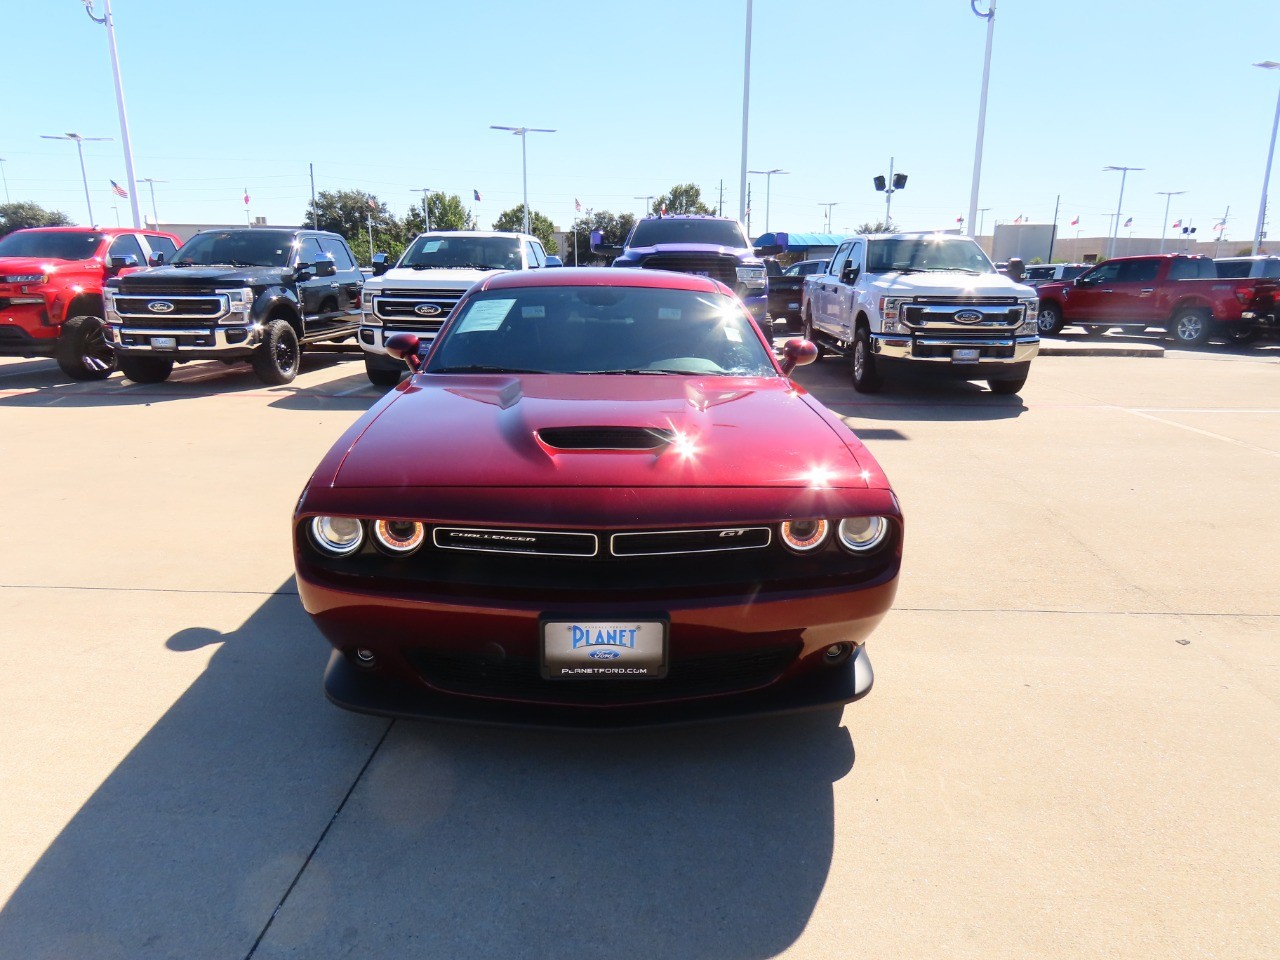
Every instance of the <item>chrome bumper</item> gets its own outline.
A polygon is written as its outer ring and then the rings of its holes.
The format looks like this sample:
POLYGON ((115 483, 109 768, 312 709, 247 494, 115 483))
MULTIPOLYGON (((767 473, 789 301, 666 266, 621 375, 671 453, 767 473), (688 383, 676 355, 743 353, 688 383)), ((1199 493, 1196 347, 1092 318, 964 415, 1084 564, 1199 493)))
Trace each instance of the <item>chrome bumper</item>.
POLYGON ((915 362, 950 364, 954 362, 950 350, 979 348, 980 354, 976 361, 963 361, 981 364, 1004 364, 1029 362, 1037 356, 1040 343, 1039 336, 977 338, 967 337, 925 336, 913 337, 896 334, 871 334, 873 353, 878 356, 915 362), (1012 349, 1011 355, 998 357, 980 355, 983 348, 1012 349), (932 351, 946 351, 940 355, 926 356, 917 354, 917 345, 932 351))
POLYGON ((107 337, 110 344, 119 353, 151 354, 192 353, 211 356, 221 353, 243 353, 257 347, 262 341, 263 328, 260 324, 214 325, 204 328, 167 329, 162 327, 133 326, 126 322, 113 322, 106 325, 107 337), (176 339, 177 345, 173 348, 157 348, 151 345, 151 337, 164 337, 176 339), (124 344, 126 338, 146 338, 147 344, 124 344), (191 342, 194 338, 208 342, 198 344, 191 342), (234 343, 228 338, 234 335, 234 343))
POLYGON ((421 344, 429 344, 436 338, 436 332, 429 331, 393 330, 387 331, 381 324, 377 325, 362 323, 360 327, 357 339, 361 347, 365 352, 379 355, 388 356, 385 346, 385 339, 389 336, 396 333, 412 333, 418 337, 421 344))

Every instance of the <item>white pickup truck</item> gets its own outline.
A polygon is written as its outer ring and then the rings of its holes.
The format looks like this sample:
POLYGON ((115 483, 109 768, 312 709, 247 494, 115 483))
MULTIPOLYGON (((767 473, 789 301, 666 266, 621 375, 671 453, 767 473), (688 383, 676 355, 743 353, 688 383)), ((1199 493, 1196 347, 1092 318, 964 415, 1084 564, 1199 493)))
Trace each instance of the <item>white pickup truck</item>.
POLYGON ((418 236, 393 267, 388 265, 384 253, 374 257, 374 277, 365 282, 363 293, 363 320, 359 333, 368 379, 377 386, 395 386, 406 366, 386 353, 384 339, 395 332, 415 333, 424 343, 433 339, 462 295, 475 283, 497 272, 560 266, 560 259, 546 254, 541 242, 535 236, 519 233, 468 231, 431 231, 418 236))
POLYGON ((1037 324, 1038 300, 1035 290, 998 273, 979 245, 968 237, 938 233, 902 233, 850 237, 841 242, 826 272, 805 277, 801 310, 804 335, 819 347, 819 357, 830 351, 849 357, 854 388, 863 393, 879 391, 886 377, 918 370, 922 375, 962 380, 986 380, 994 393, 1014 394, 1023 387, 1039 347, 1037 324))

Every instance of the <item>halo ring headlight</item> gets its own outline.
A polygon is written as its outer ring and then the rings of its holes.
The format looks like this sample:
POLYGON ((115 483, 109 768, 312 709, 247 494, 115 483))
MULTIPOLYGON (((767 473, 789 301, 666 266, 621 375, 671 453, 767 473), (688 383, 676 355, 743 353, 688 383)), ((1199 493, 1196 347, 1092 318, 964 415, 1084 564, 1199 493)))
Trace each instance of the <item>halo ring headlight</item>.
POLYGON ((830 527, 829 521, 823 519, 786 521, 781 526, 780 535, 785 545, 794 552, 807 553, 820 547, 826 541, 830 527))
POLYGON ((856 553, 867 553, 879 547, 887 537, 890 527, 889 521, 884 516, 870 516, 868 517, 852 517, 841 520, 837 529, 837 538, 844 548, 856 553))
POLYGON ((310 521, 309 529, 312 542, 325 554, 336 557, 344 557, 358 552, 364 541, 364 525, 357 519, 349 517, 317 516, 310 521))
POLYGON ((401 556, 412 553, 420 547, 425 537, 425 529, 422 523, 415 521, 408 521, 379 519, 373 523, 373 537, 378 546, 390 554, 401 556))

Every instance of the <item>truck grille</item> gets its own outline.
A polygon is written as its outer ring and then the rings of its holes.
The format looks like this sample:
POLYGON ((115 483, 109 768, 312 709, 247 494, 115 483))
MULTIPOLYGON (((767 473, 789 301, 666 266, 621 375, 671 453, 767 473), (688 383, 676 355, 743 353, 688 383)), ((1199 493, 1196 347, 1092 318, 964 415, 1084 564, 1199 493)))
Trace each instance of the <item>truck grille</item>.
POLYGON ((1022 324, 1025 314, 1025 308, 1015 300, 988 300, 957 298, 922 298, 902 306, 902 320, 910 326, 930 331, 944 329, 950 334, 989 336, 994 332, 992 328, 1006 329, 1022 324))
POLYGON ((144 296, 117 296, 114 301, 116 312, 122 317, 163 322, 185 319, 207 320, 224 315, 229 309, 227 298, 221 295, 197 296, 167 296, 162 294, 144 296), (160 312, 149 309, 149 304, 168 303, 172 309, 160 312))
POLYGON ((373 295, 372 306, 374 315, 383 320, 384 328, 390 330, 404 330, 434 336, 439 330, 465 292, 457 289, 387 289, 373 295))
POLYGON ((773 682, 798 655, 800 644, 785 645, 697 657, 679 657, 673 651, 666 678, 645 680, 593 679, 588 682, 543 680, 535 660, 509 657, 494 661, 477 652, 446 652, 417 648, 406 654, 427 684, 448 692, 528 701, 609 705, 670 700, 754 690, 773 682))
POLYGON ((717 280, 734 289, 737 283, 737 260, 730 256, 699 254, 656 254, 645 259, 641 264, 644 269, 659 269, 704 276, 717 280))

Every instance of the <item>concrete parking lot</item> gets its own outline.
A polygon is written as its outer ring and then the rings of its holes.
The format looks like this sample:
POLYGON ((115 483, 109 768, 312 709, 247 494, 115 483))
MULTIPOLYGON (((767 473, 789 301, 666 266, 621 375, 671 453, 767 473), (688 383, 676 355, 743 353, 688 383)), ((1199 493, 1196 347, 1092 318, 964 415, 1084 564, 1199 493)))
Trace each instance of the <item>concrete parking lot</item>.
POLYGON ((460 728, 353 716, 326 704, 319 681, 328 650, 300 607, 291 576, 289 513, 307 475, 330 442, 379 395, 353 357, 313 357, 291 387, 264 389, 246 367, 192 364, 161 385, 67 383, 50 361, 0 360, 0 477, 6 505, 0 575, 0 958, 530 957, 534 958, 1123 957, 1275 957, 1280 913, 1280 350, 1275 346, 1168 351, 1164 357, 1043 356, 1020 398, 955 384, 855 395, 839 358, 800 371, 799 378, 865 439, 894 482, 907 514, 907 552, 897 607, 868 645, 878 678, 870 696, 841 712, 658 732, 600 735, 460 728))

